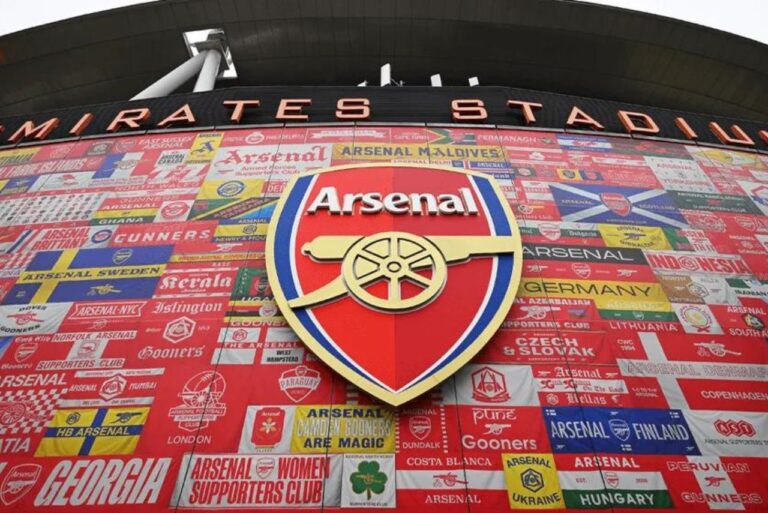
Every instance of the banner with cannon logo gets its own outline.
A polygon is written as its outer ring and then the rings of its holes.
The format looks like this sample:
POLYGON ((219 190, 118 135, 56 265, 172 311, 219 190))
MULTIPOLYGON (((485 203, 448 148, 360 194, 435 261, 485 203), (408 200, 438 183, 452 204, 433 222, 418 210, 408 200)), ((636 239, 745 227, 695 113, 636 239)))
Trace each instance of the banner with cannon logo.
POLYGON ((417 396, 447 378, 478 352, 500 325, 512 303, 521 276, 521 242, 516 222, 498 186, 489 176, 446 168, 390 164, 339 167, 302 175, 288 183, 272 220, 266 248, 268 276, 279 308, 301 339, 328 365, 367 392, 396 406, 417 396), (428 328, 430 337, 422 336, 428 328))
POLYGON ((252 126, 229 129, 115 134, 0 150, 0 513, 165 513, 194 510, 322 513, 394 508, 405 513, 499 513, 515 511, 767 512, 768 498, 768 154, 636 138, 494 127, 355 124, 252 126))

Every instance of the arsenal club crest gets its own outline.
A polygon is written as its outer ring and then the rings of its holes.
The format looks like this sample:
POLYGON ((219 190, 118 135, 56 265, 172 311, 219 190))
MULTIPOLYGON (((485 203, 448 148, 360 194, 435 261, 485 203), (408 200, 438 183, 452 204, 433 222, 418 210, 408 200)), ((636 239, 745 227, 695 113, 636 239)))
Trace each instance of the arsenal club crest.
POLYGON ((600 199, 604 205, 617 214, 621 216, 626 216, 632 211, 632 204, 624 194, 617 193, 605 192, 600 194, 600 199))
POLYGON ((42 466, 35 464, 19 464, 9 469, 6 475, 0 484, 0 501, 4 505, 9 506, 17 502, 29 492, 34 487, 42 472, 42 466))
POLYGON ((476 354, 499 327, 512 304, 520 280, 522 251, 519 231, 513 215, 499 187, 490 176, 461 170, 411 164, 373 164, 330 168, 294 177, 287 185, 270 224, 266 251, 268 275, 278 306, 292 328, 319 358, 362 389, 395 406, 418 396, 450 376, 476 354))

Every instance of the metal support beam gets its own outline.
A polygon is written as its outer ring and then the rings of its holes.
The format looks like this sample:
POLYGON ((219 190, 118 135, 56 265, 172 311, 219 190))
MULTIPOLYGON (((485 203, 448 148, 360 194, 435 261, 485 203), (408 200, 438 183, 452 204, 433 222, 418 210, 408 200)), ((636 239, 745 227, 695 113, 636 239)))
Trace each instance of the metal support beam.
POLYGON ((136 100, 163 97, 174 92, 185 83, 197 75, 193 92, 205 92, 213 90, 218 79, 225 79, 238 78, 225 35, 222 29, 214 28, 184 32, 184 41, 190 55, 189 59, 156 81, 131 99, 136 100))
POLYGON ((192 92, 204 92, 213 90, 217 78, 219 73, 222 55, 217 49, 211 49, 200 53, 205 55, 205 59, 192 92))
POLYGON ((212 51, 199 52, 200 53, 189 59, 152 84, 132 98, 130 100, 136 100, 160 97, 166 96, 172 93, 198 73, 203 68, 208 52, 218 54, 218 52, 212 51))

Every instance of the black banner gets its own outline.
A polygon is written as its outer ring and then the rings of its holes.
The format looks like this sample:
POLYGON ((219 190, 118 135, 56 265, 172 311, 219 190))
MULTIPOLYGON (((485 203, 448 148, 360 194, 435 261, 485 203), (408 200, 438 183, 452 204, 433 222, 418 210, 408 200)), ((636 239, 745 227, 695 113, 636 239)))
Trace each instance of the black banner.
POLYGON ((527 243, 523 245, 523 253, 526 258, 541 260, 573 261, 641 265, 647 265, 647 262, 641 250, 629 248, 612 248, 542 244, 527 243))

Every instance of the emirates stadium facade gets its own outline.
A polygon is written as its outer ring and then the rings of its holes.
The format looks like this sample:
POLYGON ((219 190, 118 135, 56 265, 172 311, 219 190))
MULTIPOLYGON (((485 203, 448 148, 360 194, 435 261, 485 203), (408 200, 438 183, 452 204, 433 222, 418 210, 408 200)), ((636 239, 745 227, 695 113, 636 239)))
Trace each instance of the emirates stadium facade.
POLYGON ((182 510, 352 511, 394 509, 416 512, 591 511, 768 511, 768 46, 682 21, 585 3, 553 0, 399 1, 170 0, 93 14, 0 37, 0 511, 158 512, 182 510))

